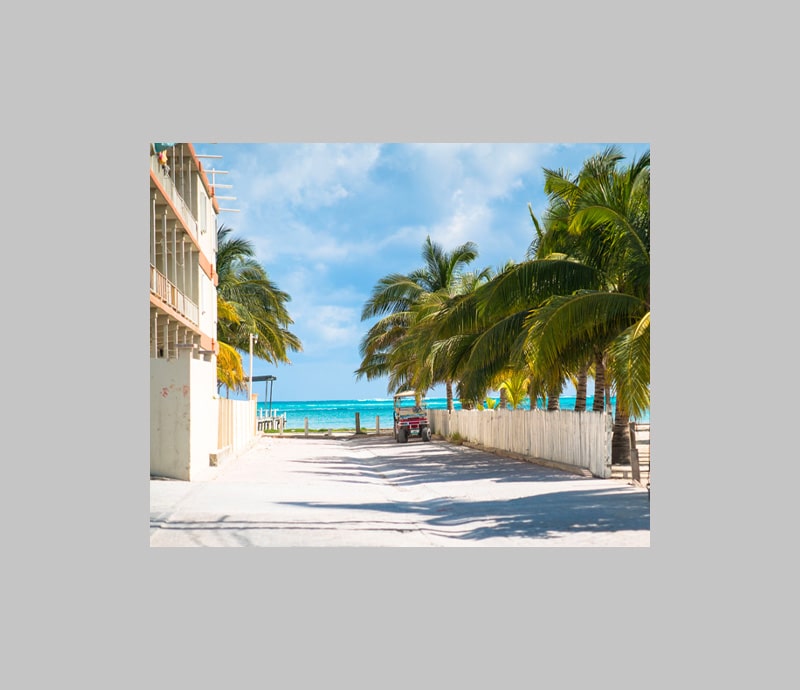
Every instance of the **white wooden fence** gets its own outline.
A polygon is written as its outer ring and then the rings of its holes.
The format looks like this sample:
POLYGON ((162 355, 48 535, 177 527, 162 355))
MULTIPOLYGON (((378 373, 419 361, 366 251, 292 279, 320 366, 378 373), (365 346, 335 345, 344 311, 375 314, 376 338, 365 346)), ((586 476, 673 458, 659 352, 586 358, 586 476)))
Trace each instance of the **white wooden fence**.
POLYGON ((463 440, 480 444, 486 448, 518 454, 534 459, 548 460, 588 470, 594 476, 601 478, 611 478, 611 442, 613 426, 612 416, 606 412, 591 412, 495 409, 491 410, 462 410, 450 412, 446 410, 427 410, 432 432, 448 438, 456 433, 463 440))
POLYGON ((226 398, 219 398, 219 412, 218 445, 220 453, 230 453, 234 454, 250 445, 256 437, 256 400, 248 401, 231 400, 226 398))

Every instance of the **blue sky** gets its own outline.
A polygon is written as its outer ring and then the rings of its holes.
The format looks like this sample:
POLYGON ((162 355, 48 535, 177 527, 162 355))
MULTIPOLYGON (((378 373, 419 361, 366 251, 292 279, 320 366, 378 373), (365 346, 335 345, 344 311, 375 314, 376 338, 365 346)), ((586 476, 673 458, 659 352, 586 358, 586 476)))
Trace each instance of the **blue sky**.
MULTIPOLYGON (((220 207, 239 209, 239 213, 222 211, 218 222, 233 228, 232 235, 252 241, 258 259, 274 282, 292 297, 287 306, 294 323, 290 328, 303 342, 303 351, 290 354, 292 365, 274 365, 258 358, 253 358, 253 375, 275 374, 273 400, 388 398, 387 380, 357 381, 353 372, 360 365, 359 342, 373 321, 361 322, 361 309, 379 278, 394 272, 407 273, 423 265, 421 250, 427 236, 448 250, 469 240, 478 244, 478 257, 470 267, 499 269, 509 259, 521 261, 535 233, 528 211, 529 202, 540 218, 545 208, 542 168, 578 171, 586 158, 612 143, 618 143, 628 161, 650 149, 649 143, 619 143, 620 142, 491 144, 490 143, 331 143, 273 144, 194 143, 197 153, 223 157, 203 160, 206 170, 214 168, 228 173, 216 175, 217 184, 232 185, 216 193, 236 198, 220 200, 220 207)), ((429 396, 444 396, 443 385, 429 392, 429 396)), ((254 392, 263 400, 263 383, 254 385, 254 392)), ((250 366, 246 352, 243 359, 246 372, 250 366)))

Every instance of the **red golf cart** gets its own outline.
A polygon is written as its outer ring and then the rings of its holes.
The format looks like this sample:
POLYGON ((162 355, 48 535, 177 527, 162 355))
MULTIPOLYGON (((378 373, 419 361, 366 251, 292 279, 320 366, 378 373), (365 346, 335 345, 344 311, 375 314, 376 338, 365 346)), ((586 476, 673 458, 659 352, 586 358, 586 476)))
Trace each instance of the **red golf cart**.
POLYGON ((398 443, 406 443, 410 437, 417 436, 424 441, 431 441, 431 432, 427 416, 426 405, 416 391, 404 391, 394 395, 394 437, 398 443))

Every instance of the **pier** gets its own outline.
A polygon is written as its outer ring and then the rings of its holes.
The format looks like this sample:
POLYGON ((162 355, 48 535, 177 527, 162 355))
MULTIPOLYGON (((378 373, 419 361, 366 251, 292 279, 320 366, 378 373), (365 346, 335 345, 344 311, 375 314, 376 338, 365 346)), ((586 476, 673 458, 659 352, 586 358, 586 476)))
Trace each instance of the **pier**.
POLYGON ((257 428, 258 431, 276 430, 283 432, 286 422, 286 413, 274 415, 259 411, 256 418, 257 428))

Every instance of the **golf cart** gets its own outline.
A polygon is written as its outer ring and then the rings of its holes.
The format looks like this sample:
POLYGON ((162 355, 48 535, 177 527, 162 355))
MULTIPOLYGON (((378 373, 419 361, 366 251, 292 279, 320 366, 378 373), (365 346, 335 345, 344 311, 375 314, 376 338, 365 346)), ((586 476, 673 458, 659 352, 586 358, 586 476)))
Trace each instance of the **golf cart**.
POLYGON ((425 402, 417 397, 417 392, 412 390, 398 393, 394 395, 394 437, 398 443, 406 443, 410 436, 418 436, 424 441, 431 441, 431 432, 428 421, 425 402))

